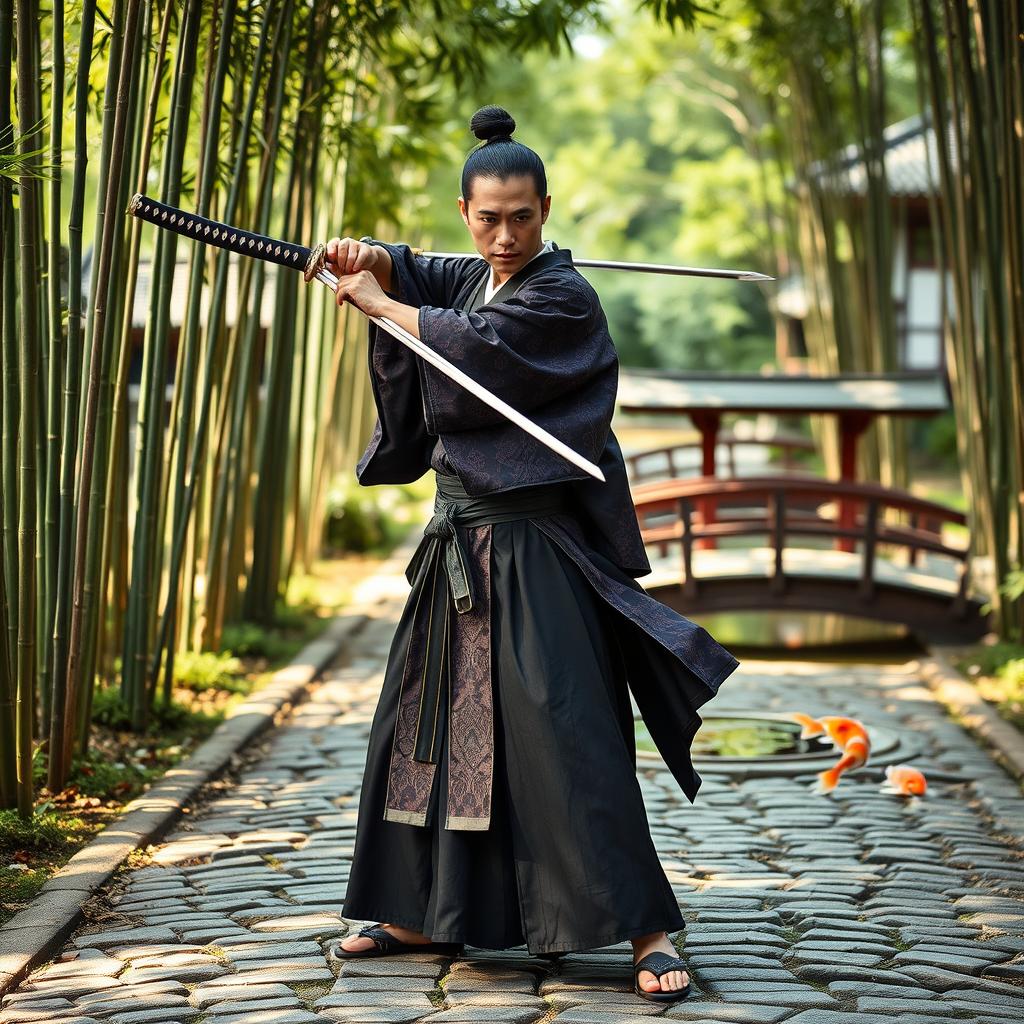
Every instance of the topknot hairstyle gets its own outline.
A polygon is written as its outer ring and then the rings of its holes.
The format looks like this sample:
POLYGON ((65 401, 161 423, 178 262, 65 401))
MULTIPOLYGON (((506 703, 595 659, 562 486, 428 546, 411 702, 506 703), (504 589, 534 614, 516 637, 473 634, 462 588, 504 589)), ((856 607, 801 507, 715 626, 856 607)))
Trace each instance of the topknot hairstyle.
POLYGON ((488 105, 479 109, 470 120, 470 129, 481 142, 468 156, 463 168, 461 180, 462 197, 468 202, 471 196, 473 182, 477 176, 489 177, 504 181, 512 176, 527 175, 533 178, 539 197, 543 200, 547 193, 547 181, 543 162, 533 150, 511 138, 517 123, 505 109, 494 105, 488 105))

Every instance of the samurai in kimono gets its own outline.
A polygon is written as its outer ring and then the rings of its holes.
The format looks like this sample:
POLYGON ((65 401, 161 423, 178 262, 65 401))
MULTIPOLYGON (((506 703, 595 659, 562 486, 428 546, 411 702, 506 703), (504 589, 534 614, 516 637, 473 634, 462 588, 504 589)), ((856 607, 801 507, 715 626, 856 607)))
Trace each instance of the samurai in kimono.
POLYGON ((469 127, 480 140, 463 168, 459 208, 480 257, 424 257, 406 246, 369 239, 331 239, 326 256, 338 275, 337 301, 392 320, 602 469, 605 482, 591 478, 371 323, 368 361, 378 420, 356 471, 362 485, 410 482, 433 470, 437 489, 434 514, 406 572, 412 589, 395 634, 370 732, 344 917, 373 923, 331 948, 336 960, 423 950, 458 955, 466 944, 498 950, 525 945, 530 955, 551 957, 631 940, 634 951, 634 991, 645 998, 672 1002, 690 991, 684 963, 668 935, 686 927, 653 843, 638 780, 630 691, 659 751, 691 804, 702 784, 689 755, 701 708, 739 663, 704 630, 650 597, 636 580, 650 571, 616 438, 611 430, 619 363, 597 293, 574 267, 571 253, 540 236, 551 205, 543 163, 534 151, 511 138, 516 122, 493 105, 476 112, 469 127))

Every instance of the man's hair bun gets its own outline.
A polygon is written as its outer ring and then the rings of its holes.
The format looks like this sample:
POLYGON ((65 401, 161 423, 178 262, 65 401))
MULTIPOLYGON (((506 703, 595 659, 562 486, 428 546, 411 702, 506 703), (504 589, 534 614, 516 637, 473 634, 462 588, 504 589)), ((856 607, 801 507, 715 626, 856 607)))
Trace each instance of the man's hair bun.
POLYGON ((470 129, 476 137, 485 143, 510 138, 516 127, 516 122, 506 110, 495 105, 488 105, 479 109, 472 117, 470 123, 470 129))
POLYGON ((470 129, 482 142, 472 148, 464 164, 461 179, 461 195, 467 203, 472 197, 473 182, 478 177, 491 178, 503 182, 516 175, 528 175, 533 179, 539 198, 543 201, 547 193, 547 181, 543 163, 533 150, 511 137, 516 128, 516 122, 506 110, 495 105, 488 105, 479 109, 470 120, 470 129), (489 143, 503 143, 494 146, 489 143))

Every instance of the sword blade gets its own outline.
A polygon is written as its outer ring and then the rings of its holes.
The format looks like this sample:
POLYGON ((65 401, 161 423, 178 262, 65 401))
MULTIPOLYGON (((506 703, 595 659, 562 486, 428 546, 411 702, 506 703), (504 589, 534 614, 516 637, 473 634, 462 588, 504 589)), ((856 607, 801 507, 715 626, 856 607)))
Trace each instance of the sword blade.
MULTIPOLYGON (((681 276, 714 277, 750 281, 770 281, 776 278, 758 272, 741 270, 691 267, 654 263, 644 263, 578 258, 572 257, 573 266, 587 268, 630 271, 635 272, 681 276)), ((474 253, 445 253, 414 249, 415 254, 427 257, 444 258, 465 258, 479 255, 474 253)))
MULTIPOLYGON (((323 266, 323 245, 314 249, 264 236, 177 209, 136 193, 128 207, 129 214, 186 237, 242 255, 253 257, 302 271, 307 281, 317 279, 335 291, 338 281, 334 274, 323 266)), ((370 320, 458 384, 562 457, 602 482, 606 479, 600 468, 505 402, 456 366, 389 319, 369 316, 370 320)))

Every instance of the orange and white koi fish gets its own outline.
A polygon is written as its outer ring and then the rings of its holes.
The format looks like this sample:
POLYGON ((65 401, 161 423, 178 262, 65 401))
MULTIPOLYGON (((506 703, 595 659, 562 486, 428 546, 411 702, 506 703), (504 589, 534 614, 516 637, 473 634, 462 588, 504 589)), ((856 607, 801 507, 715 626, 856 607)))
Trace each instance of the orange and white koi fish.
POLYGON ((810 738, 825 734, 836 748, 842 752, 840 760, 829 769, 819 773, 817 781, 812 787, 812 792, 820 794, 830 792, 835 789, 843 773, 866 763, 870 753, 870 740, 865 726, 857 720, 841 716, 824 716, 819 719, 794 711, 789 717, 803 726, 799 738, 810 738))
POLYGON ((927 789, 927 782, 923 772, 907 764, 888 765, 885 770, 885 781, 880 787, 880 792, 901 795, 923 796, 927 789))

